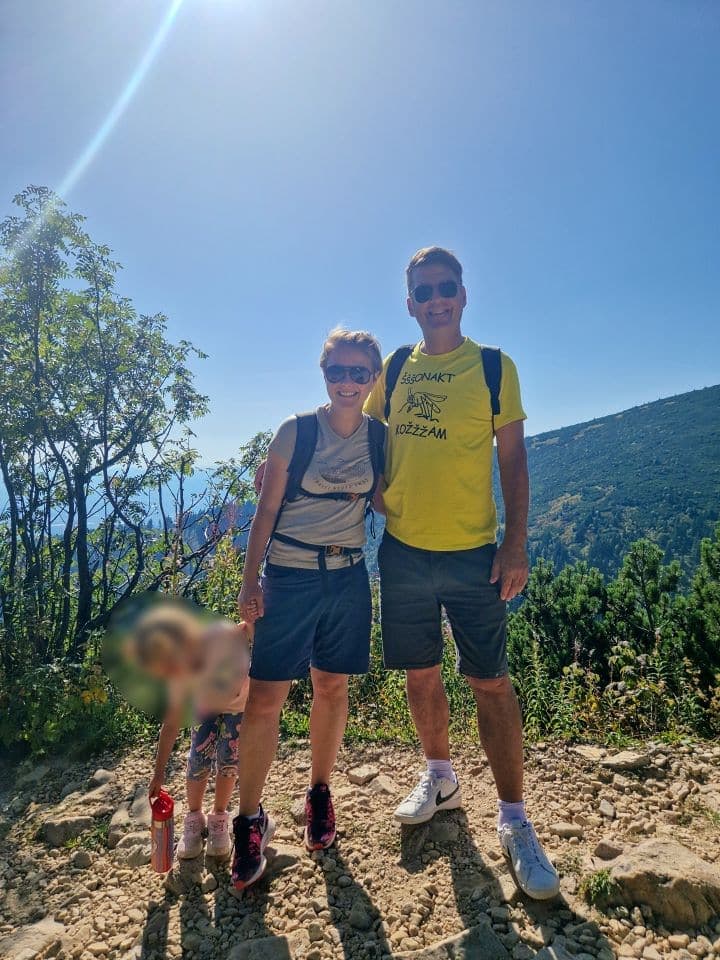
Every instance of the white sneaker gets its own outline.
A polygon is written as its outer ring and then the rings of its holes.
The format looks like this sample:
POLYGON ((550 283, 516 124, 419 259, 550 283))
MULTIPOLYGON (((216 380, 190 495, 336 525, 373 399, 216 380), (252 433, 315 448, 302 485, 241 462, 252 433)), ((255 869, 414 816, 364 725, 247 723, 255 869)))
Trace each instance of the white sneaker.
POLYGON ((515 881, 521 890, 533 899, 540 900, 551 899, 559 893, 560 881, 556 870, 545 854, 536 834, 532 823, 526 820, 504 825, 498 832, 500 843, 504 854, 510 865, 515 881))
POLYGON ((179 859, 192 859, 202 854, 204 836, 206 831, 206 818, 202 811, 197 811, 186 814, 184 821, 183 833, 177 847, 177 855, 179 859))
POLYGON ((217 814, 209 814, 207 818, 208 836, 206 851, 206 855, 221 859, 225 859, 229 858, 231 851, 231 843, 228 830, 229 820, 229 816, 227 812, 217 814))
POLYGON ((396 809, 393 816, 400 822, 406 824, 418 824, 428 821, 440 810, 456 809, 462 805, 462 801, 459 783, 446 778, 440 777, 425 770, 421 775, 419 782, 396 809))

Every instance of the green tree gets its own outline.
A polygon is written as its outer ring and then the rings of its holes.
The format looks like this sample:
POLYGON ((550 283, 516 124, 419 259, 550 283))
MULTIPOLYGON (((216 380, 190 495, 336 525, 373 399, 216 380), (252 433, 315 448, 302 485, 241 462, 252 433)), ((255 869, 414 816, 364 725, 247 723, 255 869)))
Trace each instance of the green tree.
POLYGON ((5 634, 5 669, 12 671, 22 635, 32 646, 33 659, 47 662, 61 654, 80 661, 93 630, 103 627, 113 606, 143 583, 147 559, 145 525, 150 509, 148 493, 167 470, 184 427, 207 410, 207 400, 194 389, 187 360, 198 352, 186 340, 174 345, 165 336, 166 318, 161 314, 139 316, 131 302, 114 288, 118 266, 107 247, 93 242, 82 227, 83 217, 66 212, 64 205, 45 188, 29 187, 14 199, 22 214, 6 218, 0 226, 4 254, 0 271, 0 340, 4 348, 0 369, 0 468, 8 499, 6 538, 7 561, 0 594, 5 634))
POLYGON ((706 538, 701 541, 699 564, 693 577, 687 603, 687 622, 690 645, 689 654, 699 666, 705 682, 711 682, 716 679, 720 669, 720 523, 716 526, 714 538, 706 538))

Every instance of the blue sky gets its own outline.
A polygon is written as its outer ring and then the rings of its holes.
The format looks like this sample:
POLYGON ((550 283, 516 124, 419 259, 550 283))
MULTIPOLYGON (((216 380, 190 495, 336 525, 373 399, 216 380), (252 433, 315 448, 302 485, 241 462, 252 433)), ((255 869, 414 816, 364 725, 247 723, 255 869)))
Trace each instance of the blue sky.
POLYGON ((212 413, 194 428, 204 460, 230 456, 249 436, 323 400, 317 360, 325 332, 336 323, 373 330, 387 351, 417 337, 404 303, 403 267, 417 247, 438 242, 455 250, 465 267, 469 301, 464 329, 477 340, 502 346, 518 363, 531 434, 720 381, 720 4, 714 0, 427 1, 423 0, 62 0, 0 0, 0 213, 11 212, 11 197, 29 183, 63 187, 69 207, 85 214, 91 236, 110 245, 124 267, 119 285, 142 312, 166 311, 171 339, 189 338, 210 356, 195 365, 198 387, 210 396, 212 413), (119 117, 78 177, 72 171, 115 107, 119 117), (142 79, 137 72, 165 18, 169 27, 142 79))

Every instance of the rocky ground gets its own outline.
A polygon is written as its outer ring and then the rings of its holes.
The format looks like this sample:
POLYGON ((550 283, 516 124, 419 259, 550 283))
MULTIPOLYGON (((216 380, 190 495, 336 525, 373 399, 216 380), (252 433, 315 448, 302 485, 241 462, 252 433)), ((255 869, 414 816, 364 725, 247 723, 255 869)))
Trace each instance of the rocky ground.
MULTIPOLYGON (((343 752, 333 786, 340 832, 335 849, 310 856, 302 846, 298 801, 306 784, 310 758, 306 742, 283 746, 268 783, 265 802, 279 822, 268 875, 250 891, 237 895, 230 885, 228 865, 198 858, 159 876, 149 868, 148 811, 145 792, 151 766, 151 747, 141 747, 98 766, 60 761, 0 770, 0 957, 15 960, 50 957, 71 960, 161 958, 256 960, 413 957, 422 960, 468 957, 552 960, 608 960, 617 955, 657 960, 667 957, 720 959, 720 746, 712 744, 666 746, 656 742, 632 751, 607 751, 597 747, 542 743, 527 750, 527 802, 539 834, 562 875, 562 895, 548 904, 533 903, 518 893, 499 850, 495 832, 495 798, 488 766, 473 747, 455 750, 455 758, 464 793, 464 809, 438 814, 430 824, 399 828, 390 812, 414 783, 421 765, 418 749, 394 745, 351 747, 343 752), (597 895, 606 894, 603 911, 588 905, 582 891, 587 887, 597 895)), ((183 797, 183 749, 171 759, 169 783, 176 798, 183 797)))

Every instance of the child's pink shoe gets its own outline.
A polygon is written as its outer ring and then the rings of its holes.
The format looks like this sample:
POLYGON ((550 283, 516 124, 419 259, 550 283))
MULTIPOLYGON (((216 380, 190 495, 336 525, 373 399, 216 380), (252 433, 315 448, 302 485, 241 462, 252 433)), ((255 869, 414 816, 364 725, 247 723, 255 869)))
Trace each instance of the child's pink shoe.
POLYGON ((226 859, 230 856, 231 848, 230 836, 228 831, 229 821, 229 816, 227 812, 217 814, 209 814, 207 819, 208 829, 208 837, 206 855, 222 859, 226 859))
POLYGON ((177 855, 179 859, 193 859, 202 853, 204 836, 206 831, 206 818, 202 811, 196 811, 187 814, 184 819, 183 834, 178 844, 177 855))

